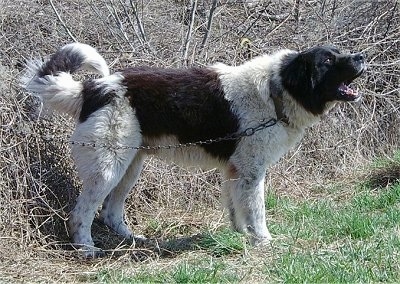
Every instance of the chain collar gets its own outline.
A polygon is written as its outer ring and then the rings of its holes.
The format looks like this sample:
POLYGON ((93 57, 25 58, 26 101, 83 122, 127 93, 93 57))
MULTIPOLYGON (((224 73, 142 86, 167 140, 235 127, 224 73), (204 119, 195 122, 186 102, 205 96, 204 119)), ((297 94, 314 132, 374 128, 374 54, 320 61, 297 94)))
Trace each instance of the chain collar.
POLYGON ((143 145, 139 146, 121 145, 111 145, 99 142, 90 142, 70 140, 60 137, 56 137, 53 135, 46 134, 44 135, 36 134, 32 132, 28 134, 26 131, 22 131, 14 130, 10 125, 4 127, 6 131, 15 135, 23 137, 32 136, 38 136, 43 140, 48 142, 55 141, 66 144, 82 146, 82 147, 103 148, 111 149, 115 150, 122 149, 149 150, 174 149, 205 145, 226 141, 237 140, 243 137, 246 137, 254 135, 257 132, 262 130, 273 126, 277 124, 278 120, 273 118, 267 120, 266 119, 262 120, 259 124, 254 127, 248 127, 242 131, 231 134, 221 137, 199 141, 193 142, 165 145, 147 146, 143 145))

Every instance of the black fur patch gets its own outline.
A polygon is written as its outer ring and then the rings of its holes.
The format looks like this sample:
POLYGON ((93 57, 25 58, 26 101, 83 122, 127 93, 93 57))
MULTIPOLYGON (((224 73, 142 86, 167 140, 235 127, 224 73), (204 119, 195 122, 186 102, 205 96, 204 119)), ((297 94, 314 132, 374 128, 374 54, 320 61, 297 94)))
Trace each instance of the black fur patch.
POLYGON ((326 108, 327 103, 333 101, 348 101, 349 97, 344 96, 340 92, 339 87, 345 83, 350 82, 361 74, 364 68, 364 60, 362 54, 340 54, 336 48, 329 46, 321 46, 312 48, 301 53, 288 55, 282 62, 280 73, 282 84, 285 89, 308 111, 315 115, 319 115, 323 113, 326 108))
POLYGON ((281 75, 283 87, 297 100, 306 110, 316 115, 320 114, 324 111, 326 102, 322 101, 320 96, 315 96, 313 89, 312 82, 312 67, 300 55, 296 54, 291 54, 286 56, 282 62, 281 71, 281 75))
POLYGON ((65 49, 61 49, 51 56, 50 60, 49 60, 44 64, 42 66, 38 72, 38 77, 42 77, 48 75, 52 75, 56 74, 60 72, 68 72, 72 73, 80 68, 85 59, 80 53, 73 50, 74 49, 66 48, 65 49))
POLYGON ((108 93, 103 92, 103 86, 99 85, 93 78, 84 82, 83 84, 82 97, 83 101, 82 108, 80 113, 79 120, 82 124, 90 115, 102 107, 110 103, 115 96, 115 92, 111 91, 107 92, 108 93))
MULTIPOLYGON (((150 138, 155 138, 170 135, 176 136, 181 143, 200 141, 224 136, 236 132, 238 128, 238 118, 231 112, 230 103, 224 98, 224 92, 216 72, 209 69, 192 68, 188 69, 161 69, 145 67, 138 67, 125 70, 122 73, 125 79, 123 83, 127 88, 126 94, 136 112, 141 128, 142 134, 150 138)), ((236 141, 225 141, 202 146, 207 152, 221 159, 226 160, 234 153, 236 141)))

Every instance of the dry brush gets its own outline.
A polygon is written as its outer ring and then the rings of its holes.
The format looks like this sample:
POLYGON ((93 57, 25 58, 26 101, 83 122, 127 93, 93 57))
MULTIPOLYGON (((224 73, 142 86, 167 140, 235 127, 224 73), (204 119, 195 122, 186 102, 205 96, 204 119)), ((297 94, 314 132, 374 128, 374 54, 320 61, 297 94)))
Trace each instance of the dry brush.
MULTIPOLYGON (((69 118, 58 115, 52 116, 36 101, 29 97, 19 88, 18 81, 25 59, 51 53, 61 45, 76 40, 91 44, 100 50, 114 70, 130 65, 181 66, 204 65, 219 61, 231 64, 238 64, 259 54, 283 48, 303 49, 318 44, 334 44, 345 50, 366 52, 369 67, 368 72, 356 84, 365 97, 361 103, 337 106, 319 125, 309 130, 305 139, 276 166, 269 175, 268 186, 288 195, 308 195, 317 187, 357 176, 357 170, 375 157, 389 155, 400 146, 400 4, 396 1, 323 0, 315 1, 246 1, 188 1, 182 0, 156 1, 120 1, 115 0, 89 1, 5 1, 1 1, 0 95, 1 138, 0 155, 0 209, 1 247, 39 247, 43 249, 62 247, 69 239, 64 224, 80 188, 69 152, 68 144, 52 137, 68 139, 74 124, 69 118)), ((139 183, 127 202, 128 222, 137 231, 146 230, 148 220, 169 221, 179 227, 193 226, 192 233, 206 224, 211 226, 208 215, 217 212, 220 180, 217 172, 190 171, 149 158, 139 183)), ((171 237, 176 231, 169 233, 165 230, 158 237, 171 237)))

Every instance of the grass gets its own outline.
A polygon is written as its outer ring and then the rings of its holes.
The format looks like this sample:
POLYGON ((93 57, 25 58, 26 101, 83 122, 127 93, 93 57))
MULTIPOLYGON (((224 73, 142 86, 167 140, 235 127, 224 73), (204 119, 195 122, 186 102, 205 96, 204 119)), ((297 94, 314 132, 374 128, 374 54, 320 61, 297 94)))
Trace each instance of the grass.
POLYGON ((392 237, 384 237, 379 239, 374 237, 365 242, 356 242, 347 238, 341 242, 341 244, 334 249, 327 249, 301 250, 296 252, 288 251, 282 254, 276 262, 271 267, 266 269, 266 273, 275 275, 275 279, 288 283, 310 282, 311 283, 349 283, 388 282, 396 282, 399 278, 399 265, 398 261, 399 251, 399 239, 392 237), (385 245, 381 244, 385 241, 385 245))
MULTIPOLYGON (((400 179, 388 186, 373 188, 363 182, 349 189, 341 189, 346 193, 347 199, 337 198, 328 190, 318 198, 308 199, 296 199, 288 197, 281 197, 272 191, 266 200, 269 216, 269 227, 275 239, 269 247, 249 249, 243 236, 225 228, 206 231, 197 242, 198 250, 188 251, 188 256, 165 268, 142 271, 135 274, 116 269, 102 270, 96 275, 96 281, 104 283, 127 283, 148 282, 159 283, 163 282, 174 283, 233 283, 242 281, 249 282, 254 278, 256 282, 313 283, 353 283, 396 282, 400 277, 400 179)), ((334 192, 335 196, 341 193, 339 189, 334 192)))
POLYGON ((399 58, 399 49, 393 48, 398 43, 400 15, 396 1, 380 1, 378 5, 345 0, 331 1, 304 1, 260 1, 258 7, 246 9, 241 2, 218 5, 213 18, 209 17, 210 7, 206 2, 198 6, 193 27, 187 23, 187 1, 52 1, 17 1, 1 0, 0 97, 0 169, 0 283, 95 282, 99 283, 176 282, 376 282, 380 281, 395 282, 399 279, 399 214, 398 181, 400 170, 400 151, 393 158, 376 160, 374 167, 365 169, 358 184, 336 181, 351 175, 373 157, 384 155, 398 148, 400 117, 398 86, 400 76, 393 59, 399 58), (358 104, 340 104, 319 123, 309 130, 299 146, 271 169, 268 182, 272 189, 266 200, 269 227, 275 241, 265 247, 252 249, 241 236, 231 232, 218 207, 220 180, 217 174, 199 171, 191 172, 153 160, 147 160, 138 185, 129 198, 126 209, 127 221, 135 232, 157 240, 161 252, 146 247, 132 248, 99 224, 95 226, 95 236, 109 253, 106 258, 90 261, 78 259, 76 252, 67 249, 69 240, 65 222, 79 192, 80 187, 67 144, 53 143, 40 139, 35 133, 51 134, 67 140, 74 126, 73 120, 59 115, 53 116, 23 92, 18 84, 24 60, 39 56, 47 57, 59 47, 72 41, 67 29, 80 41, 95 46, 103 55, 113 71, 132 66, 180 67, 209 65, 218 62, 237 65, 258 55, 285 47, 300 50, 316 45, 333 44, 344 50, 365 51, 370 69, 355 83, 364 99, 358 104), (208 18, 213 19, 207 44, 202 48, 208 18), (192 30, 189 40, 187 61, 182 55, 190 26, 192 30), (146 40, 136 33, 139 21, 143 24, 146 40), (32 134, 24 137, 10 133, 9 128, 32 134), (130 2, 136 2, 138 15, 132 15, 130 2), (242 46, 243 38, 248 39, 252 46, 242 46), (268 11, 281 18, 269 20, 268 11))
POLYGON ((362 197, 368 196, 370 202, 362 207, 353 207, 354 202, 358 204, 359 197, 355 197, 350 201, 342 205, 338 205, 333 203, 323 202, 319 205, 305 201, 298 205, 299 210, 294 218, 289 217, 292 210, 286 211, 284 206, 281 211, 286 214, 287 222, 283 223, 274 223, 274 228, 284 228, 280 233, 288 234, 292 231, 296 232, 288 242, 287 248, 281 248, 279 257, 273 262, 271 268, 266 269, 266 273, 275 275, 277 279, 288 283, 309 282, 330 283, 347 282, 367 282, 396 281, 400 276, 400 198, 394 203, 390 203, 385 207, 376 208, 376 200, 381 200, 383 196, 391 195, 393 192, 398 193, 400 188, 400 183, 373 197, 364 193, 362 197), (298 218, 302 215, 307 217, 298 218))
MULTIPOLYGON (((397 178, 392 180, 389 186, 373 188, 368 180, 361 183, 359 187, 351 193, 351 197, 344 201, 335 201, 329 193, 316 200, 304 200, 296 201, 289 198, 270 197, 273 201, 271 231, 277 236, 288 236, 284 240, 288 246, 277 245, 278 257, 271 262, 267 263, 265 273, 272 276, 275 280, 290 283, 308 282, 315 283, 339 283, 396 282, 400 277, 400 172, 397 172, 397 178), (272 221, 279 218, 279 222, 272 221)), ((392 166, 400 160, 397 152, 392 162, 382 161, 375 165, 381 173, 393 171, 392 166)))
POLYGON ((239 280, 233 273, 227 273, 226 264, 216 261, 216 262, 212 260, 208 262, 204 261, 198 262, 189 262, 185 261, 173 267, 166 270, 162 270, 155 272, 148 271, 137 273, 136 275, 126 274, 118 270, 104 270, 99 272, 95 280, 102 283, 227 283, 236 282, 239 280))
POLYGON ((227 228, 218 231, 214 233, 208 232, 202 237, 199 243, 199 247, 206 250, 210 252, 213 256, 220 257, 227 255, 237 254, 243 252, 245 248, 245 239, 243 235, 227 228))

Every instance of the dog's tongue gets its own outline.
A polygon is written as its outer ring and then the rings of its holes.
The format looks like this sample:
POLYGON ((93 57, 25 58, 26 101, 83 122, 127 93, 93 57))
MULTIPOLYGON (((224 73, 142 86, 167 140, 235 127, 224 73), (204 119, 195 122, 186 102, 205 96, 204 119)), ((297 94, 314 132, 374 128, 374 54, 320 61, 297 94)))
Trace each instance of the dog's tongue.
POLYGON ((343 83, 339 86, 339 90, 347 95, 352 96, 358 96, 358 91, 356 90, 354 90, 347 85, 343 83))

